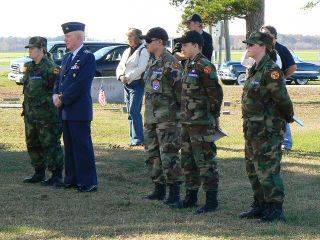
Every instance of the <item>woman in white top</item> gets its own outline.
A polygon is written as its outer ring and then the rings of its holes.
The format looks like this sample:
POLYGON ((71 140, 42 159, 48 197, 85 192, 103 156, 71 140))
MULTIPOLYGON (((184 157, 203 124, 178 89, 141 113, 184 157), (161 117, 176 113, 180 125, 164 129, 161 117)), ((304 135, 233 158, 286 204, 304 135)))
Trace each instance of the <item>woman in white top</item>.
POLYGON ((127 36, 129 47, 130 48, 126 49, 116 70, 116 75, 118 80, 124 84, 124 92, 125 100, 127 107, 128 116, 130 127, 130 135, 131 141, 130 146, 138 146, 143 145, 144 140, 143 131, 142 117, 141 112, 142 103, 144 92, 144 84, 142 80, 144 71, 145 72, 149 58, 149 54, 147 50, 144 45, 139 38, 142 34, 141 30, 134 28, 130 28, 128 32, 127 31, 127 36))

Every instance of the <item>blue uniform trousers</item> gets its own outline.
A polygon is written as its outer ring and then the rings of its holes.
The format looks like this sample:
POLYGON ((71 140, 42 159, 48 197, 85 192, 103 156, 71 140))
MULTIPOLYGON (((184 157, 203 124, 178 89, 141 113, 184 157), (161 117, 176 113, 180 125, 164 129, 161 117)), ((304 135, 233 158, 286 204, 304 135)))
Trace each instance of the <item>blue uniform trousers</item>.
POLYGON ((90 121, 63 121, 63 134, 65 153, 65 178, 64 180, 65 184, 74 184, 80 186, 88 186, 97 185, 97 176, 96 172, 95 159, 92 142, 91 136, 90 121))
POLYGON ((130 131, 131 144, 134 145, 139 144, 143 144, 144 142, 144 138, 143 127, 141 111, 144 92, 144 88, 143 84, 140 83, 140 80, 136 80, 130 84, 124 86, 124 96, 127 108, 128 116, 130 131))

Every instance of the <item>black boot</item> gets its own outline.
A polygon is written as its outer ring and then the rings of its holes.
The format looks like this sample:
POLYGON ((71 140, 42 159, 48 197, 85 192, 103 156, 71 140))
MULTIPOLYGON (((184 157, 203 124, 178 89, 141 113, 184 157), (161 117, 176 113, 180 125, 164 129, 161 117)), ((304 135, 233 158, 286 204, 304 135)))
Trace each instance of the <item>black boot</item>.
POLYGON ((153 200, 164 200, 166 195, 166 185, 164 184, 155 183, 155 188, 153 192, 145 197, 146 199, 153 200))
POLYGON ((197 205, 198 196, 197 198, 198 193, 198 189, 196 190, 187 190, 186 193, 185 199, 181 201, 179 201, 169 205, 171 209, 178 209, 187 208, 196 207, 197 205))
POLYGON ((196 210, 196 214, 201 214, 209 212, 211 212, 215 211, 218 206, 217 195, 217 191, 207 191, 206 194, 206 202, 204 206, 196 210))
POLYGON ((180 201, 180 186, 178 185, 172 184, 174 185, 169 185, 169 194, 168 198, 164 201, 165 202, 163 203, 168 205, 176 203, 180 201))
POLYGON ((277 220, 281 221, 286 222, 286 220, 283 209, 282 204, 283 203, 269 203, 266 212, 265 210, 265 214, 261 219, 262 222, 272 222, 276 220, 277 220))
POLYGON ((46 186, 63 187, 64 185, 62 177, 62 168, 58 168, 54 170, 53 169, 51 178, 49 178, 41 182, 42 185, 45 186, 46 186))
POLYGON ((37 183, 43 181, 45 178, 45 168, 43 167, 36 167, 35 170, 35 172, 33 176, 26 177, 23 181, 25 183, 37 183))
POLYGON ((252 202, 251 207, 252 208, 248 211, 240 213, 240 218, 254 219, 258 219, 264 216, 264 214, 266 210, 266 206, 265 202, 260 202, 256 199, 252 202))

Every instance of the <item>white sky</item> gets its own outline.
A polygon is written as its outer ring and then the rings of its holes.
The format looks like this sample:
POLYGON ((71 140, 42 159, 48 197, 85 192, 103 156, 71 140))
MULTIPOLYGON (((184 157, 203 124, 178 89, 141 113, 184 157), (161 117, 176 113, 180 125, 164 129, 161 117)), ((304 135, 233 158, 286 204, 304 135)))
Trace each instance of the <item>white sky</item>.
MULTIPOLYGON (((129 27, 136 27, 141 29, 145 34, 148 29, 156 26, 160 26, 166 29, 170 36, 179 36, 176 32, 181 16, 181 11, 169 5, 167 0, 55 0, 51 1, 41 0, 1 0, 0 5, 2 10, 0 16, 0 36, 4 37, 11 36, 19 36, 24 37, 37 35, 54 37, 63 34, 60 25, 65 22, 74 21, 79 21, 86 24, 87 36, 96 39, 125 41, 126 37, 125 34, 129 27)), ((320 12, 320 5, 310 11, 304 11, 300 9, 307 0, 265 0, 266 4, 265 19, 266 24, 270 24, 275 26, 279 33, 288 34, 320 35, 320 28, 318 27, 320 12)), ((230 23, 230 34, 245 34, 245 20, 235 20, 230 23)))

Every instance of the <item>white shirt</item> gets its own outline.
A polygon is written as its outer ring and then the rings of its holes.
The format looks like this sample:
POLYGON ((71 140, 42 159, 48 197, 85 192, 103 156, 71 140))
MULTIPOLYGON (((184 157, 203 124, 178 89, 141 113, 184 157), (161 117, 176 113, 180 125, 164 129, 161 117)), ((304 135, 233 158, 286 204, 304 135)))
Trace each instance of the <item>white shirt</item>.
POLYGON ((81 46, 71 53, 73 54, 72 57, 72 61, 76 55, 83 46, 83 44, 81 44, 81 46))
POLYGON ((128 78, 128 84, 129 84, 135 80, 136 80, 140 79, 142 74, 143 74, 146 69, 148 63, 149 57, 150 56, 146 48, 142 43, 134 52, 129 58, 130 51, 130 47, 125 50, 123 54, 119 64, 116 70, 116 76, 118 80, 122 75, 123 75, 128 78))
MULTIPOLYGON (((251 68, 255 62, 256 61, 252 58, 247 56, 247 50, 246 50, 243 55, 241 61, 241 65, 242 65, 247 68, 251 68)), ((281 70, 282 66, 282 62, 280 57, 277 52, 277 56, 276 63, 279 67, 281 70)))

